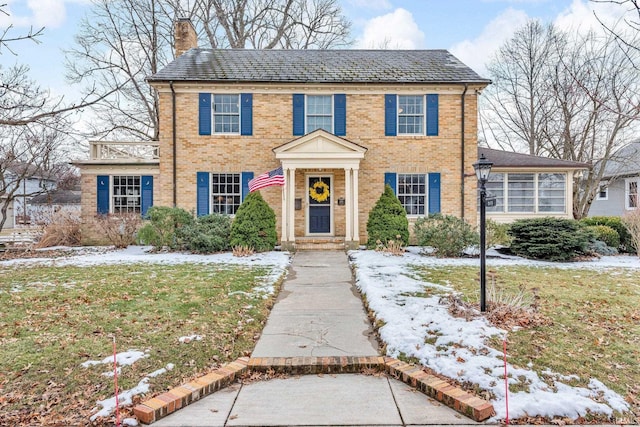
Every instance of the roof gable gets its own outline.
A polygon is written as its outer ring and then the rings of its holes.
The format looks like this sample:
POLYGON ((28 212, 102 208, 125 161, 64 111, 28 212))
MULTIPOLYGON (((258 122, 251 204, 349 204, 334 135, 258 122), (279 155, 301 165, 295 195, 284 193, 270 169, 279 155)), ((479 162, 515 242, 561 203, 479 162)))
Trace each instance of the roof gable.
POLYGON ((316 158, 353 158, 362 159, 367 149, 359 145, 340 137, 334 135, 321 129, 315 131, 273 149, 277 159, 281 159, 290 157, 297 158, 307 158, 311 159, 316 158))
POLYGON ((275 49, 263 50, 241 49, 192 49, 177 58, 160 71, 147 79, 151 82, 174 81, 249 82, 330 83, 479 83, 485 85, 489 84, 491 80, 484 79, 446 50, 281 50, 275 49))

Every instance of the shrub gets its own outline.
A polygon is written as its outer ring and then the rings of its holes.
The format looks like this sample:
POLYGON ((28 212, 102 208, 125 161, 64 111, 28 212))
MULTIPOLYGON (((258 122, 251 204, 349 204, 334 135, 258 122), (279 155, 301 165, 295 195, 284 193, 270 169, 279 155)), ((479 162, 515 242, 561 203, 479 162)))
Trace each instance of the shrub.
POLYGON ((593 240, 589 242, 587 247, 587 251, 592 254, 599 255, 614 255, 618 254, 618 250, 616 248, 608 246, 605 242, 598 240, 593 240))
POLYGON ((609 226, 603 225, 592 225, 588 226, 585 226, 585 230, 586 230, 593 234, 594 238, 599 241, 604 242, 608 246, 615 249, 619 248, 620 244, 620 237, 617 231, 609 226))
POLYGON ((387 241, 386 245, 381 242, 382 241, 377 241, 376 251, 386 252, 392 255, 399 256, 403 255, 405 251, 405 246, 401 239, 399 235, 397 235, 395 240, 391 240, 387 241))
POLYGON ((630 237, 630 242, 633 247, 636 248, 636 253, 640 258, 640 209, 634 209, 636 210, 629 211, 624 214, 621 219, 623 224, 625 225, 629 233, 630 237))
POLYGON ((235 218, 231 224, 230 247, 252 247, 256 252, 261 252, 273 250, 277 242, 276 223, 276 218, 273 209, 264 201, 259 192, 251 192, 245 199, 238 209, 235 218))
POLYGON ((368 240, 367 245, 368 249, 373 249, 377 247, 379 241, 385 247, 390 240, 399 241, 406 246, 409 240, 409 231, 407 215, 405 210, 389 185, 387 184, 384 191, 369 214, 367 225, 368 240))
POLYGON ((620 245, 616 248, 625 251, 630 252, 634 251, 635 245, 634 245, 630 234, 620 217, 606 216, 595 216, 581 219, 580 222, 585 225, 589 226, 602 225, 610 227, 618 233, 620 241, 620 245))
POLYGON ((505 246, 510 246, 512 239, 511 235, 509 233, 510 225, 503 223, 499 223, 491 219, 486 219, 486 244, 487 248, 494 247, 498 245, 505 246))
POLYGON ((36 245, 36 248, 42 248, 56 246, 71 246, 80 244, 81 235, 80 234, 80 220, 77 214, 70 212, 60 211, 48 217, 50 218, 44 227, 43 235, 36 245))
POLYGON ((422 247, 431 247, 435 249, 435 255, 439 257, 459 257, 467 247, 479 244, 479 236, 468 223, 461 219, 451 215, 431 214, 427 217, 418 219, 415 224, 414 229, 415 234, 418 245, 422 247))
POLYGON ((209 253, 225 251, 230 249, 229 243, 231 226, 231 217, 219 214, 212 214, 197 218, 194 222, 184 225, 176 230, 176 241, 181 243, 183 248, 197 253, 209 253))
POLYGON ((581 226, 579 222, 574 220, 546 217, 544 218, 518 220, 511 224, 510 233, 514 239, 511 245, 511 251, 517 255, 529 258, 556 261, 566 261, 571 260, 587 252, 587 247, 591 238, 591 234, 581 226))
POLYGON ((138 233, 138 243, 152 245, 157 250, 167 247, 174 249, 180 248, 181 244, 176 237, 176 230, 186 225, 191 225, 194 221, 192 214, 183 209, 160 206, 154 206, 148 209, 146 217, 149 222, 142 227, 138 233))
POLYGON ((134 243, 136 234, 142 224, 142 219, 139 213, 132 212, 126 213, 103 215, 96 217, 95 221, 97 226, 105 235, 109 242, 117 248, 125 248, 134 243))

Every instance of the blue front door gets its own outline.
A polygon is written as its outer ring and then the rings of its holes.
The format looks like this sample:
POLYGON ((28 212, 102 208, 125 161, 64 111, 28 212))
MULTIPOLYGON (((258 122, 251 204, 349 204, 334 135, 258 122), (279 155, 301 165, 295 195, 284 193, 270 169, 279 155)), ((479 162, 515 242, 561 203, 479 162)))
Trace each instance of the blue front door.
POLYGON ((331 177, 309 177, 308 182, 309 186, 308 195, 309 208, 308 212, 309 216, 309 233, 328 234, 331 232, 331 177))

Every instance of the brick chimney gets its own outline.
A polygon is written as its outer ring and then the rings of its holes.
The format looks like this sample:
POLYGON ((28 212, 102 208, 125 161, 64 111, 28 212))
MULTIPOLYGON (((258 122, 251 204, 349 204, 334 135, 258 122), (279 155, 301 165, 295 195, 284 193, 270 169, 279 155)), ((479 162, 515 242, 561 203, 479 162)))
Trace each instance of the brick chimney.
POLYGON ((174 24, 174 32, 175 54, 176 58, 191 48, 197 48, 197 35, 194 26, 189 18, 179 18, 174 24))

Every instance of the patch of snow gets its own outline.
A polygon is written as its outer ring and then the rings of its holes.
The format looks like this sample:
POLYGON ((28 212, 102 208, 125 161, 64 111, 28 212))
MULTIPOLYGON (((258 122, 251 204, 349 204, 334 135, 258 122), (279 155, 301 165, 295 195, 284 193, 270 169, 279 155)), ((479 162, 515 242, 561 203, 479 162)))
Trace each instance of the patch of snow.
POLYGON ((168 371, 173 369, 175 365, 171 363, 169 363, 163 368, 161 368, 148 374, 148 377, 152 378, 158 376, 167 372, 168 371))
POLYGON ((122 420, 122 425, 125 426, 129 426, 134 427, 139 425, 137 420, 133 418, 126 418, 122 420))
POLYGON ((178 341, 181 343, 189 343, 195 340, 196 341, 200 341, 204 338, 202 336, 198 335, 192 335, 188 336, 183 336, 178 338, 178 341))
MULTIPOLYGON (((122 391, 123 392, 118 393, 118 402, 120 407, 129 405, 133 403, 133 397, 136 395, 149 392, 150 387, 148 383, 149 379, 150 378, 146 377, 139 382, 137 386, 131 389, 122 391)), ((91 422, 95 421, 99 417, 106 417, 110 415, 115 408, 116 400, 115 396, 114 396, 104 400, 97 401, 97 405, 102 406, 102 409, 90 417, 91 422)))
MULTIPOLYGON (((143 358, 149 357, 149 354, 146 352, 135 350, 130 350, 116 354, 116 364, 122 366, 129 366, 139 360, 143 358)), ((99 361, 90 360, 82 363, 81 366, 86 367, 84 368, 101 364, 114 364, 113 356, 108 356, 103 359, 99 361)))
MULTIPOLYGON (((387 345, 387 356, 396 357, 402 354, 417 358, 421 364, 441 374, 462 382, 470 382, 495 395, 493 403, 496 414, 493 422, 506 417, 503 353, 484 344, 489 337, 497 336, 504 339, 507 332, 491 325, 482 317, 469 321, 451 316, 446 306, 439 303, 441 295, 453 293, 453 288, 423 281, 411 273, 413 266, 442 266, 479 265, 479 259, 443 259, 421 256, 415 247, 410 249, 401 257, 373 251, 349 251, 349 258, 355 266, 357 286, 366 297, 370 308, 384 324, 379 330, 380 337, 387 345), (431 291, 425 296, 425 290, 431 291)), ((515 418, 529 415, 575 417, 591 412, 612 415, 613 410, 624 411, 630 409, 624 399, 597 380, 591 380, 588 388, 568 386, 560 380, 575 380, 574 376, 560 376, 547 370, 553 384, 552 388, 533 370, 507 365, 510 384, 524 384, 528 390, 509 394, 509 416, 515 418)), ((487 265, 510 265, 549 266, 560 268, 640 268, 640 259, 628 257, 604 257, 592 262, 566 263, 552 263, 510 257, 487 260, 487 265)))

